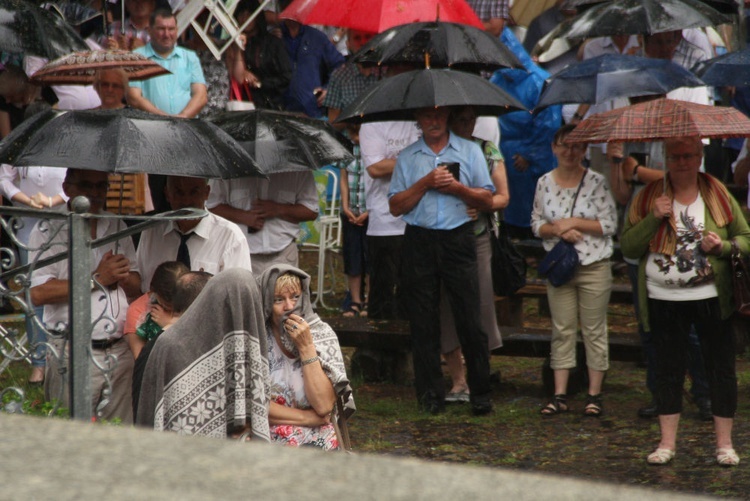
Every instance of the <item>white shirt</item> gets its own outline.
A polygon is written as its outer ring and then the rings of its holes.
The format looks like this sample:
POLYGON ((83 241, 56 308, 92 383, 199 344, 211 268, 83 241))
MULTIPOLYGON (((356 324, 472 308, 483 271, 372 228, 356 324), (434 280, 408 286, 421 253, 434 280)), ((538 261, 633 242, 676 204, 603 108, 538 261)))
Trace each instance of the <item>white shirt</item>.
MULTIPOLYGON (((16 167, 6 164, 0 164, 0 194, 11 200, 17 193, 22 192, 30 197, 40 192, 49 197, 60 195, 67 203, 68 197, 63 193, 62 185, 67 169, 54 167, 16 167)), ((15 233, 23 244, 28 242, 31 232, 39 219, 37 218, 24 217, 24 226, 15 233)), ((65 205, 51 209, 58 212, 65 209, 65 205)), ((23 203, 12 201, 14 206, 26 207, 23 203)))
MULTIPOLYGON (((421 133, 414 122, 395 121, 391 122, 377 122, 363 124, 360 130, 360 150, 364 168, 386 159, 396 159, 401 150, 419 139, 421 133)), ((391 176, 374 179, 365 171, 365 187, 366 205, 369 213, 367 235, 372 236, 392 236, 403 235, 405 230, 405 224, 402 220, 391 215, 388 200, 388 193, 390 188, 391 176)))
MULTIPOLYGON (((53 85, 51 87, 58 99, 57 107, 61 110, 86 110, 96 108, 102 104, 98 94, 92 85, 53 85)), ((30 77, 48 63, 48 59, 36 56, 26 55, 23 61, 24 71, 30 77)), ((102 48, 90 39, 86 39, 85 41, 91 50, 99 50, 102 48)))
MULTIPOLYGON (((588 265, 610 257, 614 251, 612 237, 617 231, 617 216, 615 203, 603 175, 589 169, 585 174, 585 178, 574 207, 573 216, 598 221, 602 228, 602 236, 583 233, 583 238, 575 244, 581 265, 588 265)), ((540 178, 537 184, 531 217, 531 228, 535 236, 540 237, 539 230, 543 224, 571 217, 571 209, 578 186, 570 188, 562 188, 554 181, 553 170, 540 178)), ((543 238, 543 247, 547 252, 560 240, 556 238, 543 238)))
MULTIPOLYGON (((91 310, 92 320, 99 318, 102 314, 112 318, 115 323, 115 331, 109 334, 105 329, 110 322, 96 322, 93 327, 92 339, 99 340, 122 337, 128 304, 127 298, 122 288, 118 286, 117 289, 104 292, 98 288, 91 292, 91 310), (107 297, 106 301, 101 300, 105 293, 107 297)), ((45 230, 65 225, 52 240, 53 244, 41 257, 53 256, 68 249, 68 236, 67 221, 56 220, 48 222, 39 222, 31 233, 30 244, 31 249, 37 249, 48 240, 49 232, 45 230)), ((118 247, 116 253, 124 255, 130 262, 130 272, 137 272, 135 250, 130 237, 124 237, 117 242, 110 243, 91 250, 91 274, 95 271, 103 256, 109 251, 115 252, 115 247, 118 247)), ((31 286, 34 287, 45 283, 52 279, 69 280, 68 259, 35 270, 31 278, 31 286)), ((68 301, 44 305, 44 322, 48 328, 53 329, 60 323, 68 324, 68 301)), ((113 219, 97 219, 97 239, 117 232, 118 222, 113 219)), ((120 229, 125 229, 125 224, 120 222, 120 229)), ((33 257, 39 252, 31 251, 33 257)))
MULTIPOLYGON (((250 177, 227 180, 209 180, 211 189, 206 206, 211 209, 223 203, 242 210, 251 210, 253 200, 268 200, 284 204, 300 204, 316 213, 319 213, 319 200, 312 171, 270 174, 268 179, 250 177)), ((247 241, 251 254, 267 254, 279 252, 291 244, 297 237, 300 231, 299 223, 290 222, 278 217, 265 220, 262 230, 249 234, 246 225, 238 225, 247 241)))
MULTIPOLYGON (((206 271, 214 275, 226 269, 237 267, 251 270, 251 262, 249 250, 241 229, 236 224, 209 212, 192 231, 194 235, 187 242, 192 271, 206 271)), ((138 268, 141 272, 143 292, 149 290, 154 271, 162 262, 175 260, 180 242, 180 234, 174 221, 166 221, 142 232, 137 254, 138 268)))

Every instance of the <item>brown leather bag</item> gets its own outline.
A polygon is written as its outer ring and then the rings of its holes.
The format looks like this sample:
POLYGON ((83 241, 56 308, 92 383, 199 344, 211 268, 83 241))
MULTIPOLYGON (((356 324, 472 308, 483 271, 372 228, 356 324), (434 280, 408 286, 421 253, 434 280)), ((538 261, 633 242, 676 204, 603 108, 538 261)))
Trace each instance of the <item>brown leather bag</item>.
POLYGON ((735 307, 738 314, 746 317, 750 317, 750 270, 746 259, 742 256, 738 245, 735 240, 732 240, 731 267, 732 265, 732 281, 735 307))

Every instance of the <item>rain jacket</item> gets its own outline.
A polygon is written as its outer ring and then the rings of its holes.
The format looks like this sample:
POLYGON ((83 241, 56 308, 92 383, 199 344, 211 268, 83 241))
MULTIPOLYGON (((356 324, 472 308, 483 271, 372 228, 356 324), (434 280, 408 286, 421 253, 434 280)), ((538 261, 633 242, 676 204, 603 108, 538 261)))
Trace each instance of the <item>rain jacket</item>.
MULTIPOLYGON (((530 227, 530 218, 537 179, 557 166, 557 162, 551 151, 551 145, 554 134, 561 125, 561 106, 555 105, 533 114, 525 111, 513 112, 502 115, 499 119, 501 134, 500 148, 505 159, 510 195, 509 205, 504 211, 504 220, 513 225, 521 227, 530 227), (517 154, 526 159, 531 165, 522 173, 513 167, 513 156, 517 154)), ((503 89, 521 102, 530 110, 537 105, 545 79, 550 75, 534 63, 510 30, 506 27, 502 32, 501 40, 519 59, 526 69, 503 69, 495 72, 490 81, 503 89)))

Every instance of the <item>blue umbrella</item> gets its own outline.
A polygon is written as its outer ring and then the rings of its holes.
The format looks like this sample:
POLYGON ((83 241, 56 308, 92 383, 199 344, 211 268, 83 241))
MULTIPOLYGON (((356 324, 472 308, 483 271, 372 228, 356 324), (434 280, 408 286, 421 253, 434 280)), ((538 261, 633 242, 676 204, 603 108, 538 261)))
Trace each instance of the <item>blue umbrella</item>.
POLYGON ((741 87, 750 85, 750 47, 697 63, 692 69, 695 74, 703 80, 706 84, 714 86, 730 86, 741 87))
POLYGON ((636 56, 608 54, 589 59, 565 68, 548 79, 538 105, 538 109, 555 104, 578 103, 596 104, 620 97, 628 97, 665 94, 674 89, 682 87, 694 87, 706 85, 703 81, 689 71, 670 61, 636 56))

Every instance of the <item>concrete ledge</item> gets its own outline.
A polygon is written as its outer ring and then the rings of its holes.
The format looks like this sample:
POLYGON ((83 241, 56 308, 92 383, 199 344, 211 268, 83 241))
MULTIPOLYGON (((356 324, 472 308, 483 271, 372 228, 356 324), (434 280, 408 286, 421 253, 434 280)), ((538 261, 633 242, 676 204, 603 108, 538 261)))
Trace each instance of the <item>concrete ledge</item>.
POLYGON ((215 499, 307 500, 333 499, 344 500, 485 500, 511 499, 515 501, 544 499, 565 500, 684 500, 684 494, 666 493, 646 489, 508 470, 445 464, 361 454, 324 453, 307 449, 294 449, 255 443, 242 443, 110 426, 101 426, 63 420, 0 414, 2 437, 0 441, 0 475, 5 499, 72 499, 79 500, 160 499, 198 500, 215 499))

